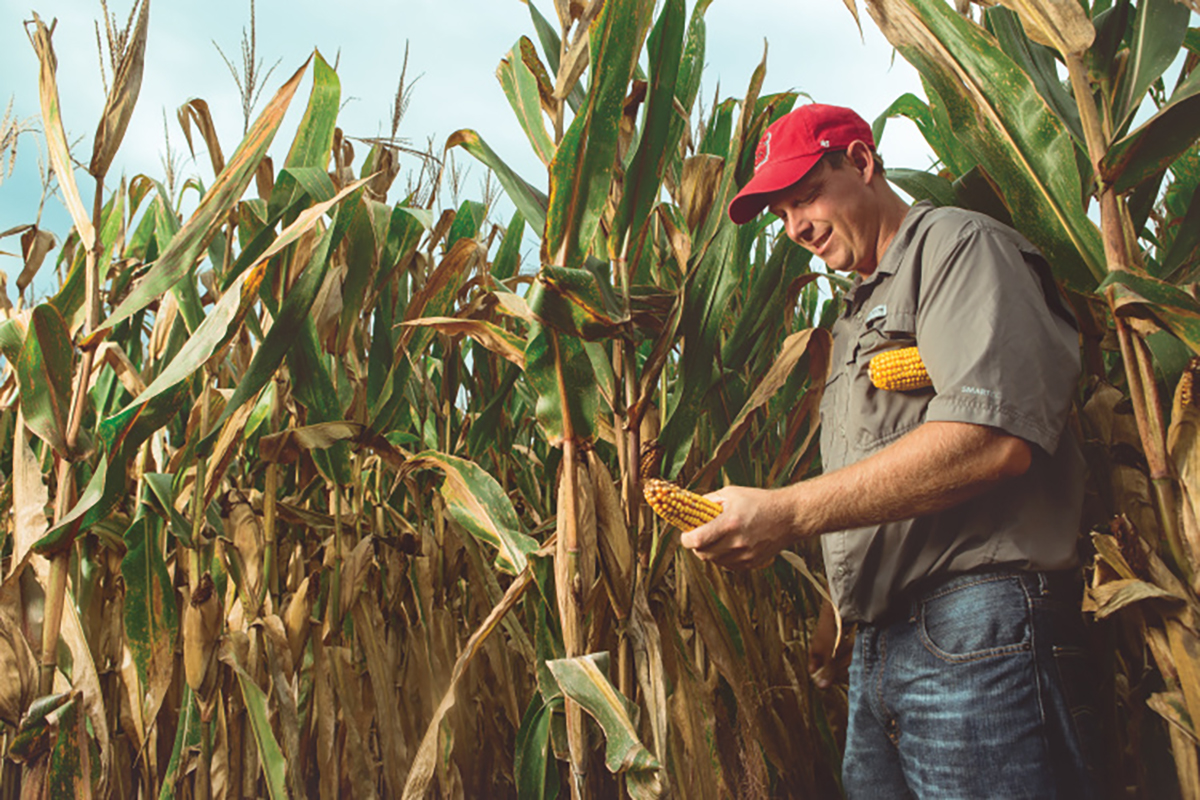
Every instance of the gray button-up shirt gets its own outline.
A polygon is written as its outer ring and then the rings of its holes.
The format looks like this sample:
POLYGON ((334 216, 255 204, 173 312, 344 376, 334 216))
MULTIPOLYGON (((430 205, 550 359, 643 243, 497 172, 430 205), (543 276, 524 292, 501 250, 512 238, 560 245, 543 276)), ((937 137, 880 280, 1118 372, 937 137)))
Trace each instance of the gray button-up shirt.
POLYGON ((821 449, 826 473, 854 463, 890 444, 926 421, 954 421, 991 426, 1030 442, 1033 456, 1029 471, 949 510, 919 518, 823 535, 822 544, 833 596, 845 620, 875 621, 911 592, 940 579, 972 570, 1005 567, 1034 570, 1064 569, 1077 565, 1076 540, 1082 505, 1084 465, 1076 440, 1065 424, 1080 371, 1077 329, 1038 250, 1016 232, 988 217, 963 210, 918 203, 908 213, 873 274, 855 284, 834 327, 833 365, 822 403, 821 449), (904 392, 878 390, 869 383, 868 361, 878 353, 916 344, 933 381, 933 388, 904 392))

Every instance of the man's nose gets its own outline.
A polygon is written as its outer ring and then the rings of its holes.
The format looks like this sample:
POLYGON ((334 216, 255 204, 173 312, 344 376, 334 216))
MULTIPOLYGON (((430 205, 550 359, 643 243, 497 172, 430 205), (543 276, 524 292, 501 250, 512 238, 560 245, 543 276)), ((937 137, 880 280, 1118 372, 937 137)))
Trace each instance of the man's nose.
POLYGON ((800 215, 795 213, 788 213, 785 223, 785 230, 788 238, 797 244, 803 244, 806 232, 810 226, 807 220, 800 215))

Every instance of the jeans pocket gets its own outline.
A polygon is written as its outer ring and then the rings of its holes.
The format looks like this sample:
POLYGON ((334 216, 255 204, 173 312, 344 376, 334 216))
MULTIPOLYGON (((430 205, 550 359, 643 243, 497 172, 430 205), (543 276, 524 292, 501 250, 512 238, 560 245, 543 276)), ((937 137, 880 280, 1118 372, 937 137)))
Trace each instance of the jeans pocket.
POLYGON ((955 662, 971 661, 1028 651, 1032 644, 1032 630, 1028 595, 1019 578, 1009 575, 982 575, 975 579, 961 579, 926 597, 920 606, 920 637, 923 645, 931 654, 943 660, 955 662))

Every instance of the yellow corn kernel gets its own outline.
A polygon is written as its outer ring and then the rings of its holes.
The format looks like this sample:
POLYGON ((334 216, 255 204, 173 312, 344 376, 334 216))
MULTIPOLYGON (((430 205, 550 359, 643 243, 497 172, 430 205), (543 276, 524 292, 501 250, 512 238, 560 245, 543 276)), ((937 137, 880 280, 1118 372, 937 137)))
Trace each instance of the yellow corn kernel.
POLYGON ((644 495, 649 505, 664 521, 681 529, 687 531, 706 523, 716 517, 722 510, 721 505, 700 495, 681 488, 670 482, 658 479, 650 479, 645 482, 644 495))
POLYGON ((871 359, 868 366, 871 382, 877 388, 889 391, 906 391, 928 387, 933 384, 919 354, 917 347, 913 346, 880 353, 871 359))

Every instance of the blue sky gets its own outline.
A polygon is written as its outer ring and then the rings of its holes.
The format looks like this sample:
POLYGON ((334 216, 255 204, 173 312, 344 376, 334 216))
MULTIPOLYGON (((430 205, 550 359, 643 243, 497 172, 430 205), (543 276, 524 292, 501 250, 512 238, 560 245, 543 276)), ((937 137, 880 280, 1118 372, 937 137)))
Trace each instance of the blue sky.
MULTIPOLYGON (((387 135, 392 102, 408 40, 410 80, 420 75, 399 134, 422 148, 432 136, 438 149, 454 130, 472 127, 527 180, 545 186, 545 172, 518 126, 494 74, 497 64, 522 34, 535 38, 527 7, 519 0, 345 0, 338 4, 308 0, 257 0, 257 48, 266 68, 278 62, 260 104, 318 48, 330 63, 338 59, 344 107, 338 122, 349 136, 387 135)), ((721 97, 741 96, 769 41, 765 91, 798 90, 821 102, 852 106, 870 121, 903 92, 922 93, 915 71, 892 51, 863 10, 863 38, 843 3, 830 0, 716 0, 707 12, 708 44, 702 97, 708 106, 719 83, 721 97)), ((212 182, 206 154, 191 159, 174 111, 191 98, 202 97, 211 106, 225 154, 231 153, 241 138, 242 118, 236 86, 214 43, 238 64, 243 30, 249 23, 249 0, 152 0, 143 91, 110 177, 163 174, 161 159, 165 151, 164 110, 172 148, 184 154, 179 173, 212 182)), ((103 20, 99 0, 29 0, 37 6, 6 0, 0 8, 0 109, 12 100, 14 117, 38 118, 37 60, 22 23, 36 10, 44 20, 58 20, 54 40, 63 117, 76 159, 86 162, 104 101, 93 20, 103 20)), ((41 190, 37 175, 38 148, 33 137, 21 138, 15 171, 0 183, 0 232, 35 220, 41 190)), ((889 165, 926 168, 932 157, 910 122, 891 123, 880 147, 889 165)), ((286 152, 309 90, 303 85, 272 148, 277 158, 286 152)), ((42 225, 63 237, 71 226, 59 200, 52 197, 43 213, 42 225)), ((464 198, 480 196, 484 169, 474 164, 462 185, 464 198)), ((0 269, 9 275, 9 294, 20 265, 18 259, 0 255, 0 269)), ((109 10, 123 24, 133 0, 108 0, 109 10)), ((80 169, 75 174, 84 198, 92 197, 91 179, 80 169)), ((16 236, 0 240, 0 251, 20 251, 16 236)), ((534 0, 546 18, 554 19, 552 0, 534 0)), ((465 153, 459 156, 461 167, 472 163, 465 153)), ((502 220, 509 213, 502 204, 496 211, 502 220)))

